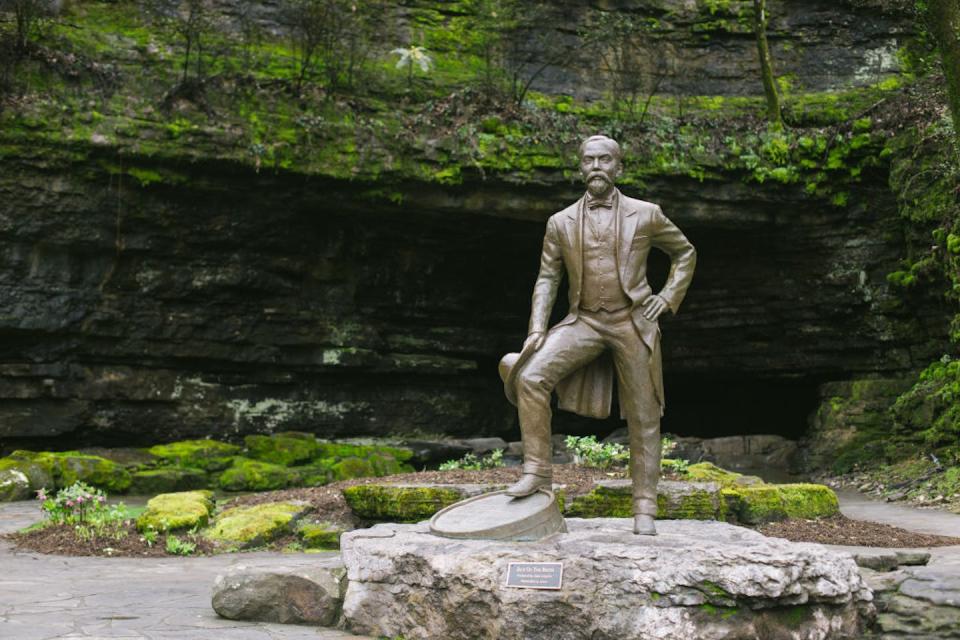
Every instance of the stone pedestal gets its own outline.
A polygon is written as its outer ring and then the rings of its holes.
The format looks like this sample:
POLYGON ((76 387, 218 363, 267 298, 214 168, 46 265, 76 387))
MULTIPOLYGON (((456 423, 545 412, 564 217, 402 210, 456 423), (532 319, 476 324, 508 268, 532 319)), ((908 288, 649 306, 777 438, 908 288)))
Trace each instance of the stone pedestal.
POLYGON ((344 622, 351 631, 376 636, 415 638, 526 640, 625 640, 629 639, 736 640, 819 640, 860 637, 862 627, 873 615, 872 594, 864 585, 852 557, 812 544, 800 544, 763 536, 751 530, 719 522, 699 521, 659 521, 657 537, 634 536, 630 519, 571 519, 566 522, 569 531, 526 543, 485 540, 452 540, 430 535, 427 523, 412 525, 387 524, 343 534, 341 545, 349 582, 343 609, 344 622), (509 562, 563 562, 563 587, 555 591, 510 588, 504 585, 509 562))

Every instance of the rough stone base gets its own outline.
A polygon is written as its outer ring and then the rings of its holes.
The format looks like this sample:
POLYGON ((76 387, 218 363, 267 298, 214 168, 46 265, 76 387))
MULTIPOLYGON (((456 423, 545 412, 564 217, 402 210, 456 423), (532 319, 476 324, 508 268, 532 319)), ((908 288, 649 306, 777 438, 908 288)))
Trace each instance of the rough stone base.
POLYGON ((874 614, 871 592, 865 587, 852 558, 817 545, 792 543, 725 523, 702 521, 658 521, 658 537, 633 536, 629 519, 566 520, 570 532, 527 543, 441 539, 429 534, 426 523, 411 525, 386 524, 344 534, 341 543, 349 584, 343 607, 344 622, 351 631, 377 636, 416 638, 527 640, 620 640, 631 639, 734 640, 818 640, 856 637, 874 614), (548 561, 564 563, 562 590, 556 591, 505 588, 504 583, 509 561, 548 561))

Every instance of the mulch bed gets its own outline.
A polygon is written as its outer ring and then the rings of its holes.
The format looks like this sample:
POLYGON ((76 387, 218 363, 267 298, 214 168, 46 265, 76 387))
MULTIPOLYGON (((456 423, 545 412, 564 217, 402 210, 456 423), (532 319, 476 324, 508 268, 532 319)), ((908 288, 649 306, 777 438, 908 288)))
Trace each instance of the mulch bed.
POLYGON ((865 521, 854 520, 841 515, 815 520, 796 519, 760 525, 755 529, 766 536, 783 538, 795 542, 810 542, 835 545, 901 548, 934 547, 960 545, 960 538, 913 532, 889 525, 865 521))
MULTIPOLYGON (((473 471, 427 471, 376 478, 364 478, 340 482, 320 487, 291 489, 243 495, 227 500, 221 507, 248 506, 279 501, 298 500, 310 503, 314 508, 308 519, 334 523, 348 529, 364 525, 354 517, 342 494, 344 487, 366 484, 395 483, 418 484, 511 484, 519 478, 521 469, 515 467, 473 471)), ((839 515, 817 520, 790 520, 754 527, 762 534, 798 542, 811 542, 836 545, 904 548, 960 545, 960 538, 915 533, 887 525, 850 519, 839 515)), ((165 537, 161 535, 150 547, 131 523, 127 528, 127 535, 118 541, 111 537, 78 540, 70 526, 55 526, 2 536, 14 542, 18 549, 64 555, 125 556, 138 557, 170 557, 165 551, 165 537)), ((554 482, 565 485, 569 496, 588 493, 597 479, 622 478, 622 474, 568 465, 555 465, 554 482)), ((187 534, 178 535, 179 539, 197 543, 194 555, 215 553, 215 546, 205 539, 187 534)), ((291 534, 271 543, 270 548, 281 549, 298 540, 291 534)))
MULTIPOLYGON (((0 536, 13 542, 17 550, 38 552, 55 555, 113 557, 117 556, 140 557, 172 557, 166 551, 166 535, 159 535, 154 545, 149 545, 132 522, 121 529, 124 534, 119 540, 112 536, 96 536, 86 539, 79 539, 72 525, 52 525, 22 533, 16 533, 0 536)), ((179 533, 175 535, 182 541, 196 543, 196 549, 191 555, 211 555, 214 551, 214 544, 198 536, 179 533)))

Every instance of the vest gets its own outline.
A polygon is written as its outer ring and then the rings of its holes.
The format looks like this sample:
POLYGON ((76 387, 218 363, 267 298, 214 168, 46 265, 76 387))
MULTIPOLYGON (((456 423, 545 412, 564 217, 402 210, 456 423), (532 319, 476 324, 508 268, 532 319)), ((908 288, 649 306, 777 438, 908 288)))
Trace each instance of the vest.
POLYGON ((589 311, 596 311, 602 309, 606 311, 616 311, 629 306, 631 302, 624 292, 621 284, 616 262, 616 228, 614 210, 608 209, 592 210, 585 208, 584 214, 586 218, 583 225, 583 281, 581 295, 580 308, 589 311))

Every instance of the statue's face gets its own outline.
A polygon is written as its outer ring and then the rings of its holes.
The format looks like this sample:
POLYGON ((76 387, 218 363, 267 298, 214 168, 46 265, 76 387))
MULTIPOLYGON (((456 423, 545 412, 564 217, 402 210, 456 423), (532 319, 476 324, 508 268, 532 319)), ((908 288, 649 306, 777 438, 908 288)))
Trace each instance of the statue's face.
POLYGON ((612 189, 622 170, 621 164, 614 149, 606 142, 602 140, 589 141, 584 147, 581 156, 580 169, 588 190, 594 196, 604 195, 612 189))

